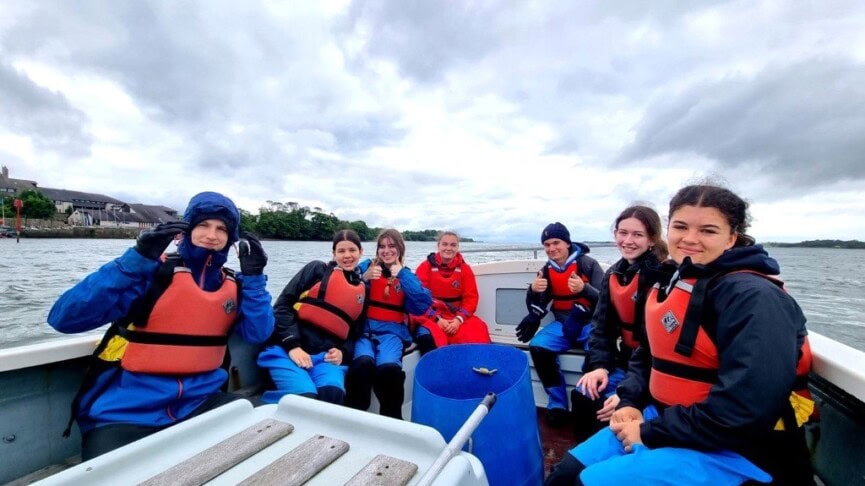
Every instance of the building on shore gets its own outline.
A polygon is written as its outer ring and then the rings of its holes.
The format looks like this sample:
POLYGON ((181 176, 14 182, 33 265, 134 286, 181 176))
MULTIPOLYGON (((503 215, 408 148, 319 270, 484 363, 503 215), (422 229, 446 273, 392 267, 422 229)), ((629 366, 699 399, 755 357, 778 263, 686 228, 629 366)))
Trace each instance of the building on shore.
POLYGON ((5 165, 0 172, 0 196, 7 198, 12 197, 26 190, 37 190, 53 202, 58 214, 68 214, 67 223, 76 226, 107 226, 141 228, 151 227, 161 223, 179 219, 177 210, 159 205, 149 205, 137 203, 127 203, 103 194, 91 193, 71 190, 39 187, 36 181, 9 178, 9 169, 5 165))

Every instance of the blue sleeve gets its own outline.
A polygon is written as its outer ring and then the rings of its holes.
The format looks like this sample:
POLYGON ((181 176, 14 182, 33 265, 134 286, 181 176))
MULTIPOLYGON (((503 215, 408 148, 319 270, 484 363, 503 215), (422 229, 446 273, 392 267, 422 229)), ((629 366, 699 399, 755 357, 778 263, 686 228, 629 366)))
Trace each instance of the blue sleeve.
POLYGON ((275 319, 271 302, 271 296, 266 289, 267 275, 246 275, 238 274, 237 277, 241 284, 242 294, 240 301, 240 319, 234 329, 244 341, 251 343, 261 343, 267 340, 273 332, 275 319))
POLYGON ((88 331, 121 318, 127 314, 133 302, 143 295, 160 265, 159 261, 146 258, 130 247, 124 254, 108 263, 62 294, 52 307, 48 316, 48 322, 55 330, 68 334, 88 331))
POLYGON ((356 268, 361 276, 368 270, 371 265, 371 260, 369 259, 365 259, 358 264, 356 268))
POLYGON ((432 304, 432 299, 430 291, 423 287, 416 275, 407 267, 403 267, 400 271, 397 276, 406 295, 405 307, 409 314, 416 315, 422 315, 432 304))

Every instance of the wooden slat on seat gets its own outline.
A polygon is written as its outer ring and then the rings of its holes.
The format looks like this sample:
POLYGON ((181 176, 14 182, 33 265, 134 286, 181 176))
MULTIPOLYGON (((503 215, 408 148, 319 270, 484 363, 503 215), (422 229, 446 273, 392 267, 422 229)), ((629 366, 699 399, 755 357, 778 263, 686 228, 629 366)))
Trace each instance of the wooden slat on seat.
POLYGON ((284 486, 299 486, 314 476, 349 450, 349 443, 321 435, 317 435, 309 439, 252 476, 240 483, 244 486, 257 485, 269 485, 278 484, 284 486))
POLYGON ((178 485, 198 486, 205 483, 289 434, 294 430, 294 426, 288 423, 273 419, 266 419, 226 439, 153 477, 141 484, 147 486, 178 485))
POLYGON ((378 455, 351 479, 347 482, 345 486, 405 486, 412 478, 418 470, 418 466, 410 462, 380 454, 378 455))

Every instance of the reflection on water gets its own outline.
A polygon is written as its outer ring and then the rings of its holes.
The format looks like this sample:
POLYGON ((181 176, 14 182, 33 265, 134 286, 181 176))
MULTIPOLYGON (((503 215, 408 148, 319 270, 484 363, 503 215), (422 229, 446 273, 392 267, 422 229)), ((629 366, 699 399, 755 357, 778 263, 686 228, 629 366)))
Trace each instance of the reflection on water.
MULTIPOLYGON (((58 296, 85 276, 123 252, 133 242, 121 240, 23 239, 17 244, 14 239, 0 239, 0 347, 54 339, 62 336, 46 324, 47 313, 58 296)), ((865 312, 865 282, 856 273, 851 280, 842 277, 850 274, 850 268, 865 268, 865 251, 856 250, 784 248, 770 248, 769 253, 780 261, 787 289, 798 301, 808 318, 808 328, 865 351, 865 321, 862 317, 865 312)), ((265 246, 270 258, 266 271, 269 279, 268 290, 276 297, 287 282, 304 264, 313 259, 329 259, 331 250, 331 242, 294 242, 266 241, 265 246)), ((532 250, 471 253, 465 255, 468 262, 474 264, 500 260, 532 258, 532 250)), ((406 264, 414 269, 434 248, 434 242, 407 242, 406 264)), ((618 251, 613 247, 598 246, 590 254, 603 263, 611 263, 618 259, 618 251)), ((475 243, 464 243, 462 250, 513 247, 532 249, 540 245, 510 245, 475 243)), ((232 251, 228 265, 234 268, 240 268, 232 251)), ((366 242, 366 252, 372 252, 375 245, 366 242)))

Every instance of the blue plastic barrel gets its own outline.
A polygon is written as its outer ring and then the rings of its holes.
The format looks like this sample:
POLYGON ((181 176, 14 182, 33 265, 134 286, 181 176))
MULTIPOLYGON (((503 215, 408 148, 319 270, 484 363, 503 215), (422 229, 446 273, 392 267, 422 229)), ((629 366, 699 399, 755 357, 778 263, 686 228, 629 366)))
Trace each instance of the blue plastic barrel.
POLYGON ((478 457, 483 465, 491 485, 537 485, 543 482, 543 456, 531 383, 528 359, 524 353, 508 346, 479 344, 448 345, 426 354, 420 361, 415 370, 411 418, 413 422, 431 426, 440 432, 446 441, 450 440, 488 392, 497 393, 496 404, 472 435, 471 451, 468 444, 463 449, 478 457), (488 375, 477 372, 472 368, 494 370, 494 374, 488 375))

